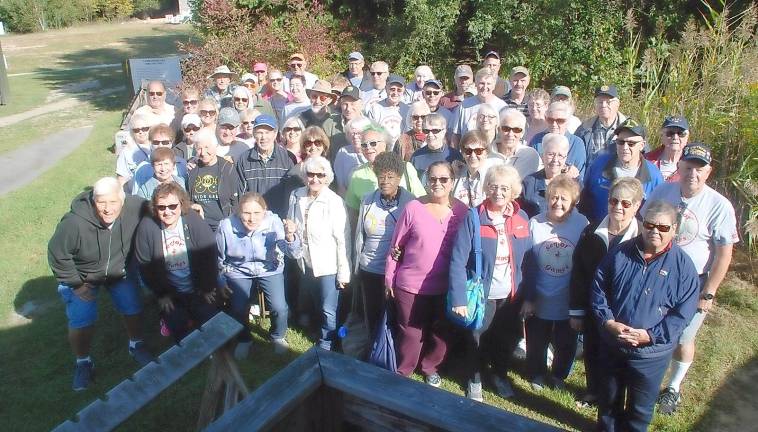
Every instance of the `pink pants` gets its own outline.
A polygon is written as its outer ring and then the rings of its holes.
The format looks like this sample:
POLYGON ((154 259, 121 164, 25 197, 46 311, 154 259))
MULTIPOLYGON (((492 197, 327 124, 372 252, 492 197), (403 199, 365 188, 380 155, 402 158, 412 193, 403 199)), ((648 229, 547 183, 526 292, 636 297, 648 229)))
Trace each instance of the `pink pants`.
POLYGON ((421 372, 426 376, 436 373, 447 352, 447 337, 445 317, 445 295, 423 295, 413 294, 398 288, 394 288, 394 302, 396 310, 396 327, 395 342, 398 359, 398 372, 405 376, 411 375, 420 363, 421 372))

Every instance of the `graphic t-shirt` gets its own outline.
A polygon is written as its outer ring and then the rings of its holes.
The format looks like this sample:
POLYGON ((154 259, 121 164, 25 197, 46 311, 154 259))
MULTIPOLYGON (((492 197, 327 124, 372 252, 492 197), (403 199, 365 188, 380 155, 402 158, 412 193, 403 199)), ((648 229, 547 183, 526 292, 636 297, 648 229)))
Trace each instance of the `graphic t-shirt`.
POLYGON ((401 205, 398 199, 390 201, 382 199, 379 191, 375 191, 372 195, 373 199, 366 209, 362 225, 364 242, 359 261, 359 265, 362 270, 377 274, 384 274, 386 259, 388 255, 392 236, 398 219, 404 207, 405 201, 401 205))
POLYGON ((178 292, 187 293, 193 290, 190 273, 189 260, 182 219, 180 218, 174 228, 163 228, 162 233, 164 259, 169 281, 176 288, 178 292))
POLYGON ((217 163, 211 166, 198 166, 197 177, 191 187, 194 201, 203 207, 205 221, 215 230, 220 222, 224 217, 219 198, 220 163, 217 163))

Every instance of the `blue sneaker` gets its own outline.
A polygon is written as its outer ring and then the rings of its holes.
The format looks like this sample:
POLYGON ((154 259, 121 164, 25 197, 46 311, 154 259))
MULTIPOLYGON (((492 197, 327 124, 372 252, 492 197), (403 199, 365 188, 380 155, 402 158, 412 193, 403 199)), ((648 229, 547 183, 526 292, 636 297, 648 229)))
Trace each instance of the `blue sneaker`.
POLYGON ((94 365, 92 361, 83 361, 76 363, 75 371, 72 388, 75 391, 82 391, 88 388, 91 381, 93 381, 94 375, 94 365))
POLYGON ((129 353, 140 366, 143 367, 156 359, 149 353, 145 347, 144 342, 138 342, 134 348, 129 347, 129 353))

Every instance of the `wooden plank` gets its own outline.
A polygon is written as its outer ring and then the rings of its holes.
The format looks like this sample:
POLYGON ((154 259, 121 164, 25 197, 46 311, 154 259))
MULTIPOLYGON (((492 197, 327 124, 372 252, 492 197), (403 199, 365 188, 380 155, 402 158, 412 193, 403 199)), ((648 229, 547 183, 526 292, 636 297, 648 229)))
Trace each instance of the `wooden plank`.
POLYGON ((315 392, 322 384, 321 372, 314 347, 267 381, 254 392, 209 426, 205 430, 210 432, 219 431, 256 431, 272 429, 315 392))
POLYGON ((201 329, 195 331, 182 341, 181 347, 173 347, 161 355, 157 363, 150 363, 138 371, 133 378, 122 382, 107 393, 104 400, 96 400, 77 414, 78 421, 66 421, 53 430, 69 430, 67 424, 71 422, 77 431, 95 431, 112 430, 196 366, 239 332, 243 328, 237 321, 223 313, 219 313, 203 325, 201 329))
POLYGON ((554 431, 561 430, 543 423, 453 394, 401 376, 346 356, 321 350, 317 354, 322 373, 324 385, 384 408, 388 413, 397 412, 410 419, 420 426, 427 426, 433 430, 474 432, 479 431, 487 432, 499 430, 506 426, 509 431, 519 432, 524 431, 554 431))

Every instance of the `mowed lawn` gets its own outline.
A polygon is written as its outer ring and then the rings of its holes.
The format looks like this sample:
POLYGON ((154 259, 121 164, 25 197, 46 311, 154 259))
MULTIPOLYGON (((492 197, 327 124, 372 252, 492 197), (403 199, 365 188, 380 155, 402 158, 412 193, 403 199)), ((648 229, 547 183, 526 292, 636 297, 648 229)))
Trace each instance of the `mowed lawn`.
MULTIPOLYGON (((93 132, 81 147, 27 187, 0 198, 0 368, 0 424, 4 431, 46 431, 68 418, 137 370, 127 353, 125 332, 106 295, 101 297, 98 330, 93 350, 97 380, 89 391, 75 393, 70 390, 74 362, 66 341, 66 318, 46 261, 46 244, 62 214, 67 210, 72 197, 100 176, 112 174, 115 156, 107 151, 129 99, 123 93, 89 100, 66 112, 50 114, 0 129, 0 143, 13 140, 20 145, 69 125, 93 124, 93 132), (29 317, 20 317, 17 312, 32 311, 29 317)), ((683 388, 685 401, 677 415, 667 418, 655 417, 652 429, 661 431, 716 430, 750 430, 758 423, 753 379, 758 368, 758 304, 755 287, 737 278, 750 271, 742 268, 732 273, 720 291, 717 306, 700 334, 698 357, 683 388)), ((131 23, 98 25, 40 34, 0 38, 12 73, 37 72, 13 78, 14 92, 31 92, 18 106, 0 107, 0 118, 43 105, 50 92, 72 83, 96 80, 105 88, 123 84, 123 78, 116 69, 65 70, 85 65, 119 63, 127 56, 154 56, 173 53, 175 41, 188 39, 191 28, 154 24, 131 23)), ((484 402, 571 430, 591 430, 596 411, 576 409, 572 393, 547 390, 537 394, 530 390, 518 367, 511 375, 519 396, 508 402, 487 391, 484 402)), ((121 430, 193 430, 207 369, 205 363, 131 419, 121 430)), ((276 356, 265 339, 267 323, 254 328, 255 344, 249 359, 240 365, 245 380, 254 389, 314 343, 312 334, 292 329, 288 335, 292 350, 287 356, 276 356)), ((159 335, 154 300, 146 298, 145 328, 149 345, 157 354, 170 347, 170 341, 159 335)), ((445 373, 444 389, 463 395, 464 378, 460 374, 460 360, 452 355, 445 373)), ((578 361, 569 381, 569 389, 577 393, 583 389, 584 376, 582 363, 578 361)), ((0 144, 0 154, 15 147, 0 144)), ((70 96, 84 99, 83 94, 75 93, 70 96)))

